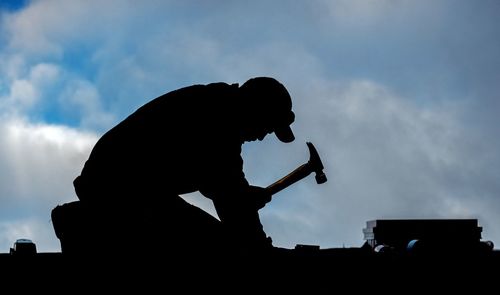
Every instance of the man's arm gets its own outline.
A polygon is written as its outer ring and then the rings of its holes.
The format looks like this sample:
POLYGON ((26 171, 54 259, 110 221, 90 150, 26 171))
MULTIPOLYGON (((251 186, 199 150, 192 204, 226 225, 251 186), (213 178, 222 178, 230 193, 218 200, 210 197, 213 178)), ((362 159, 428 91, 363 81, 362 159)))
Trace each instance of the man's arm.
POLYGON ((212 187, 199 191, 205 196, 212 200, 217 213, 227 233, 236 245, 247 248, 262 248, 271 246, 271 241, 267 236, 262 226, 258 212, 265 204, 271 200, 271 196, 266 189, 256 186, 250 186, 244 177, 234 181, 229 184, 216 187, 212 187))
POLYGON ((271 241, 266 234, 257 211, 265 205, 264 201, 257 202, 257 200, 264 200, 267 193, 262 194, 266 189, 253 186, 248 186, 246 191, 242 191, 226 192, 213 200, 214 206, 219 217, 226 231, 235 244, 243 248, 256 249, 266 248, 271 246, 271 241), (227 197, 221 197, 226 194, 227 197))
POLYGON ((202 167, 206 167, 200 188, 200 193, 212 200, 217 213, 227 233, 235 243, 241 246, 254 247, 262 247, 263 244, 270 244, 267 238, 260 220, 258 212, 271 199, 271 195, 263 188, 249 185, 243 171, 243 160, 241 156, 241 143, 238 137, 234 137, 236 130, 221 132, 222 127, 214 129, 219 132, 213 134, 210 142, 214 144, 204 149, 205 156, 202 161, 204 162, 202 167))

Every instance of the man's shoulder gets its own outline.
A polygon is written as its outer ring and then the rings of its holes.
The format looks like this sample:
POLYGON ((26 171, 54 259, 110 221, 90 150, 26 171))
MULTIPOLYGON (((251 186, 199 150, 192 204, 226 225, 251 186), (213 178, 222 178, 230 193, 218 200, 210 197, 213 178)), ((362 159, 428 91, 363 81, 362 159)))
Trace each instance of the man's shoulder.
POLYGON ((198 112, 200 112, 200 116, 208 111, 213 112, 220 111, 223 105, 229 106, 237 94, 238 84, 229 84, 222 82, 217 82, 215 83, 190 85, 164 94, 148 102, 138 109, 136 113, 151 115, 157 113, 162 115, 166 111, 173 110, 171 111, 180 115, 184 110, 188 110, 193 115, 198 112))
POLYGON ((204 86, 213 87, 230 88, 239 87, 239 85, 238 83, 234 83, 230 84, 225 82, 215 82, 213 83, 207 84, 204 86))
POLYGON ((201 93, 211 93, 224 92, 238 89, 239 85, 236 83, 230 84, 223 82, 213 82, 215 83, 203 84, 196 84, 179 88, 175 90, 169 92, 161 96, 168 96, 185 95, 201 93))
POLYGON ((240 85, 236 83, 230 84, 223 82, 215 82, 210 84, 200 85, 204 88, 209 92, 221 93, 232 92, 238 89, 240 85))

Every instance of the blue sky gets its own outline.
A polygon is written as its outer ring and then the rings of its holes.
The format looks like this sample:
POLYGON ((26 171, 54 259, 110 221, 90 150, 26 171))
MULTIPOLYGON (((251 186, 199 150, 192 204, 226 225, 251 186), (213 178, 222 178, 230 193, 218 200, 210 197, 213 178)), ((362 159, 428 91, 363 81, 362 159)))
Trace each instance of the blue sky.
POLYGON ((4 0, 0 2, 0 7, 5 10, 12 11, 14 11, 21 8, 25 6, 27 1, 23 0, 4 0))
MULTIPOLYGON (((266 186, 308 160, 306 141, 312 141, 322 156, 330 182, 317 186, 312 176, 280 193, 261 213, 265 229, 277 246, 292 247, 296 244, 317 244, 323 247, 359 246, 363 243, 362 229, 368 220, 380 218, 478 218, 485 239, 500 243, 500 136, 499 131, 500 91, 500 1, 406 0, 355 1, 341 0, 287 1, 155 1, 84 1, 38 0, 34 1, 2 1, 0 7, 0 184, 0 251, 7 251, 16 238, 32 238, 41 251, 59 251, 59 246, 50 222, 50 210, 58 204, 75 200, 72 181, 79 173, 93 145, 99 136, 144 103, 164 93, 186 85, 215 82, 242 83, 253 76, 273 76, 284 83, 292 95, 297 118, 293 126, 297 140, 291 144, 282 144, 270 135, 263 142, 244 144, 245 173, 251 183, 266 186)), ((196 193, 186 199, 213 213, 212 205, 196 193)))

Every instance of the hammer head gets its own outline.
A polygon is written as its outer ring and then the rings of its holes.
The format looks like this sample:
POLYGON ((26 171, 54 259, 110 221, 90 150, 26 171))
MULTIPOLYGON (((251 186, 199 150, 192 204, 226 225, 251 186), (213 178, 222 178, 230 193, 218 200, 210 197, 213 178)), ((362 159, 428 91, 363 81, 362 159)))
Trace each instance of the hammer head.
POLYGON ((327 177, 323 171, 324 167, 317 151, 311 142, 306 142, 307 145, 310 153, 310 158, 308 162, 308 164, 312 172, 315 172, 315 178, 317 183, 320 184, 324 183, 327 181, 327 177))

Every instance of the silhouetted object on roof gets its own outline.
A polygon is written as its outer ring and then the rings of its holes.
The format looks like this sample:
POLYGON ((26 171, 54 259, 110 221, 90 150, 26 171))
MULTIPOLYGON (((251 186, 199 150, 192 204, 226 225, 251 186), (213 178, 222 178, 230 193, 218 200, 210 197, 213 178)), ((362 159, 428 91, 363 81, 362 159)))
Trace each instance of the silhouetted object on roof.
POLYGON ((20 255, 24 256, 29 255, 35 255, 37 252, 36 246, 31 239, 17 239, 12 248, 10 248, 10 254, 15 255, 20 255))
POLYGON ((190 86, 167 93, 147 103, 103 135, 95 145, 79 176, 73 182, 80 202, 70 203, 54 208, 52 215, 56 233, 61 242, 63 253, 90 253, 100 241, 114 241, 115 248, 109 249, 110 253, 135 251, 150 252, 162 251, 185 252, 195 249, 197 253, 220 253, 234 249, 241 251, 258 251, 272 246, 271 240, 264 231, 259 218, 258 210, 271 200, 271 194, 264 188, 250 185, 244 176, 240 145, 247 141, 261 140, 269 133, 274 132, 281 141, 290 142, 295 139, 290 126, 294 120, 291 98, 286 88, 274 78, 258 77, 249 80, 242 85, 221 83, 190 86), (184 201, 179 195, 199 191, 206 197, 212 200, 220 221, 204 211, 184 201))
POLYGON ((460 252, 463 254, 471 254, 484 252, 493 250, 493 244, 489 241, 481 241, 481 236, 482 228, 478 226, 478 219, 384 219, 380 220, 372 220, 367 222, 367 227, 363 230, 365 242, 376 252, 407 252, 417 254, 437 254, 441 255, 456 254, 460 252))

